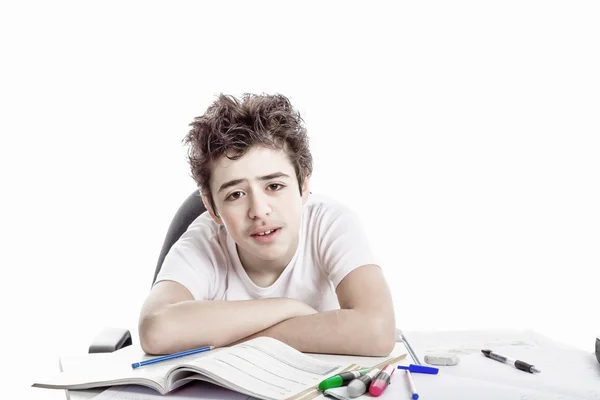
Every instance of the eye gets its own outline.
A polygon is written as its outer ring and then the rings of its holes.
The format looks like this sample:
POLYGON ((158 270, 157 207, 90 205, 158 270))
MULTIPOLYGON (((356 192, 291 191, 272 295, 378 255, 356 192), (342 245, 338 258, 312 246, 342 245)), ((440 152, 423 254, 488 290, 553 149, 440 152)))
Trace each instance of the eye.
POLYGON ((242 197, 243 196, 243 192, 239 191, 235 191, 237 192, 233 192, 226 197, 226 200, 229 201, 233 201, 238 199, 242 197))
POLYGON ((283 189, 285 186, 281 184, 278 183, 268 184, 268 188, 273 191, 277 191, 283 189))

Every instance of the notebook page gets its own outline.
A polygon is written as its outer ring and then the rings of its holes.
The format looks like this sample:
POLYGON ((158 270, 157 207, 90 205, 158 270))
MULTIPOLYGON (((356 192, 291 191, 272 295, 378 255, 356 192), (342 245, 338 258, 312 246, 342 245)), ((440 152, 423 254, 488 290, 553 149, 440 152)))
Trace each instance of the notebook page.
MULTIPOLYGON (((402 365, 417 364, 410 355, 404 342, 397 342, 393 351, 388 356, 382 357, 372 357, 352 356, 352 362, 361 366, 362 367, 370 367, 385 361, 387 359, 404 354, 407 356, 402 360, 396 363, 396 365, 402 365)), ((329 354, 311 354, 311 356, 330 363, 341 365, 347 363, 348 357, 349 356, 329 354)))
MULTIPOLYGON (((219 386, 204 382, 192 382, 173 392, 168 395, 168 400, 182 400, 186 399, 207 400, 253 400, 250 396, 228 390, 219 386)), ((165 400, 165 396, 161 395, 151 389, 138 386, 121 386, 108 389, 93 399, 96 400, 165 400)))
POLYGON ((322 380, 341 371, 350 366, 329 363, 299 352, 276 340, 266 337, 260 337, 230 348, 225 352, 214 354, 198 362, 190 362, 188 367, 200 369, 216 381, 237 391, 255 396, 260 398, 282 400, 290 398, 301 392, 310 391, 322 380))
MULTIPOLYGON (((169 370, 183 361, 185 357, 178 358, 134 369, 130 367, 132 363, 155 357, 147 355, 139 346, 128 346, 128 348, 111 353, 86 354, 82 355, 61 357, 60 361, 65 372, 61 373, 57 372, 35 380, 34 386, 53 388, 73 388, 84 389, 92 387, 89 383, 107 382, 107 386, 119 384, 149 384, 143 380, 149 380, 154 383, 153 387, 159 392, 166 384, 165 377, 169 370)), ((208 352, 189 356, 195 359, 201 358, 208 352)))

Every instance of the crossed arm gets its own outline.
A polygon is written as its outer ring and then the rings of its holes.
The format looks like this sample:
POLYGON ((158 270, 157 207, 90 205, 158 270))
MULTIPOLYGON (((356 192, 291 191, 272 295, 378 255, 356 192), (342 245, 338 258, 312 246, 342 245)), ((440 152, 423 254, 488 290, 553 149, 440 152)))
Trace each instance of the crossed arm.
POLYGON ((355 269, 344 278, 336 290, 341 309, 318 313, 309 306, 298 300, 287 298, 278 298, 240 301, 196 301, 186 288, 178 283, 170 281, 159 282, 152 290, 141 311, 139 323, 139 334, 142 347, 147 354, 165 354, 208 345, 220 347, 229 345, 259 336, 270 336, 286 343, 302 352, 361 355, 368 356, 383 356, 390 353, 395 344, 395 320, 391 295, 380 268, 375 265, 367 265, 355 269))

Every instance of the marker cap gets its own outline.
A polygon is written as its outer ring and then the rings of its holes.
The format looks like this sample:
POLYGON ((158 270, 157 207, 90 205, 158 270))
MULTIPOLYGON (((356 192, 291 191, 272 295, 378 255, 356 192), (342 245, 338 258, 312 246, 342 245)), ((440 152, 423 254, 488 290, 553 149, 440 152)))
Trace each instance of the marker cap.
POLYGON ((439 372, 439 369, 434 367, 423 366, 419 365, 411 364, 408 366, 404 366, 400 365, 396 368, 410 371, 412 373, 436 374, 439 372))
POLYGON ((319 383, 318 389, 323 391, 332 388, 340 387, 343 383, 343 378, 338 375, 333 377, 331 377, 319 383))
POLYGON ((380 395, 386 388, 388 384, 385 381, 381 380, 377 380, 372 382, 369 388, 369 393, 374 396, 376 397, 380 395))

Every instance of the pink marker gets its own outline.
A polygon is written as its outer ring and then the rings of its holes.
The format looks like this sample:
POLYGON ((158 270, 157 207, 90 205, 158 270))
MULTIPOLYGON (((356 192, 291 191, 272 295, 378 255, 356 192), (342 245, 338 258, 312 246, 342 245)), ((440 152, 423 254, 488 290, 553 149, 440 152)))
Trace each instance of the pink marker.
POLYGON ((395 370, 394 366, 388 363, 381 371, 372 382, 369 388, 369 393, 375 397, 380 396, 390 383, 391 377, 395 370))

